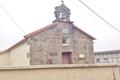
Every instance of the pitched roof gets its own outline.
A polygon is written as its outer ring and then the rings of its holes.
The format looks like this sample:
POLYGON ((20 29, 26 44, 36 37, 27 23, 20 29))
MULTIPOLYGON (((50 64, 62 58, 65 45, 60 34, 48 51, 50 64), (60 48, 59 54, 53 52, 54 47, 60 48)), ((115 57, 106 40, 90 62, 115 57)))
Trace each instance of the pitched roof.
MULTIPOLYGON (((47 26, 37 30, 28 34, 23 37, 25 38, 13 45, 13 46, 2 52, 0 53, 3 53, 12 49, 18 46, 23 43, 29 38, 40 33, 44 31, 52 28, 56 26, 57 25, 59 25, 59 22, 69 23, 73 23, 69 21, 56 21, 51 24, 47 26)), ((77 26, 73 25, 74 27, 87 36, 94 40, 96 39, 90 35, 79 28, 77 26)))
MULTIPOLYGON (((59 26, 59 22, 68 23, 72 23, 74 22, 66 21, 56 21, 51 24, 47 26, 37 30, 26 35, 23 37, 27 38, 31 37, 40 33, 46 30, 54 27, 58 24, 59 26)), ((94 40, 96 39, 90 35, 79 28, 77 26, 73 25, 74 27, 87 36, 94 40)))
POLYGON ((0 53, 1 54, 7 51, 9 51, 14 48, 20 45, 26 41, 27 41, 27 38, 31 37, 37 34, 39 34, 39 33, 51 28, 56 27, 54 26, 58 24, 54 23, 52 24, 51 24, 45 27, 30 33, 24 36, 25 38, 21 40, 9 48, 1 52, 0 53))
POLYGON ((78 26, 73 25, 74 27, 87 36, 94 40, 95 40, 97 39, 93 37, 89 34, 77 27, 78 26))
POLYGON ((2 52, 1 53, 1 54, 7 51, 9 51, 14 48, 20 45, 25 42, 26 42, 27 39, 23 39, 21 40, 6 50, 2 52))
POLYGON ((27 38, 31 37, 40 33, 48 29, 55 27, 57 24, 55 22, 47 26, 37 30, 26 35, 23 37, 27 38))

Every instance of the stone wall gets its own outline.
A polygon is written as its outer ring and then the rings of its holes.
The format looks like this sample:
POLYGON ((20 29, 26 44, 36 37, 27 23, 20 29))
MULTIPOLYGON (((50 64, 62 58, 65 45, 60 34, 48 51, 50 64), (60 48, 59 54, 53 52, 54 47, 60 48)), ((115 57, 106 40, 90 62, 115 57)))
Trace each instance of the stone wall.
POLYGON ((72 43, 73 47, 73 54, 77 56, 73 56, 75 57, 72 59, 76 59, 72 61, 76 61, 73 63, 83 63, 87 64, 90 63, 94 63, 94 59, 93 48, 93 40, 87 36, 85 35, 81 32, 75 28, 73 26, 73 45, 72 43), (80 54, 85 54, 85 58, 80 59, 82 58, 78 58, 79 53, 80 54))
POLYGON ((74 27, 72 23, 64 22, 55 22, 52 24, 55 24, 55 27, 50 28, 30 38, 28 42, 29 43, 31 47, 30 48, 30 63, 31 65, 48 64, 62 64, 62 52, 71 52, 72 56, 71 55, 72 59, 71 59, 73 64, 84 63, 94 63, 93 50, 93 43, 92 39, 74 27), (71 40, 70 41, 69 45, 65 46, 63 46, 62 39, 63 37, 67 37, 71 40), (68 29, 69 31, 69 33, 65 34, 63 33, 63 29, 68 29), (85 56, 85 58, 79 59, 79 54, 84 54, 85 56))

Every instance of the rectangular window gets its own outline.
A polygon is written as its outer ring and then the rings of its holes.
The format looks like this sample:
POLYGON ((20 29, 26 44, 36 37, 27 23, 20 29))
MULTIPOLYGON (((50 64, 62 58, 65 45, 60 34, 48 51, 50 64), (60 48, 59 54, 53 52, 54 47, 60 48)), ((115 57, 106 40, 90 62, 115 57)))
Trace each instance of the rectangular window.
POLYGON ((104 62, 107 63, 108 63, 108 58, 104 58, 104 62))
POLYGON ((96 61, 97 62, 99 63, 100 61, 101 60, 97 58, 96 61))
POLYGON ((66 28, 64 28, 63 31, 64 32, 62 33, 69 34, 69 30, 66 28))
POLYGON ((112 63, 112 58, 109 58, 108 61, 110 63, 112 63))
POLYGON ((113 63, 116 63, 117 62, 117 58, 113 58, 113 63))
POLYGON ((117 61, 120 62, 120 58, 118 58, 117 61))
POLYGON ((104 54, 104 58, 107 58, 108 56, 108 54, 104 54))
POLYGON ((110 54, 108 54, 108 57, 111 58, 113 56, 110 54))
POLYGON ((66 46, 70 44, 70 38, 66 37, 64 37, 63 36, 62 41, 63 46, 66 46))
POLYGON ((100 59, 101 63, 104 63, 104 59, 102 58, 100 59))

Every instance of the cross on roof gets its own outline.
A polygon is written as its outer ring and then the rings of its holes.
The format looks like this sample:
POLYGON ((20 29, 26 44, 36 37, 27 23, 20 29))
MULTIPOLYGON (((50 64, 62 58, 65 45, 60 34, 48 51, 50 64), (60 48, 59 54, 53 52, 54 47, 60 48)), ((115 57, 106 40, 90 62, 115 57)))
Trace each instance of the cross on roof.
POLYGON ((62 4, 64 4, 64 2, 65 1, 61 0, 62 4))

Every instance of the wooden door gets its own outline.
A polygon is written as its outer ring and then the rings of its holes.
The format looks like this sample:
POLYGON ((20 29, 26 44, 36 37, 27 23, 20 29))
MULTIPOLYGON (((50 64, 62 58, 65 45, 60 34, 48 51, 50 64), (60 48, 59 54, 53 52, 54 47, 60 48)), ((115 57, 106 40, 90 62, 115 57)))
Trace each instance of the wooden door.
POLYGON ((62 55, 62 63, 65 64, 70 64, 71 62, 71 52, 63 52, 62 55))

